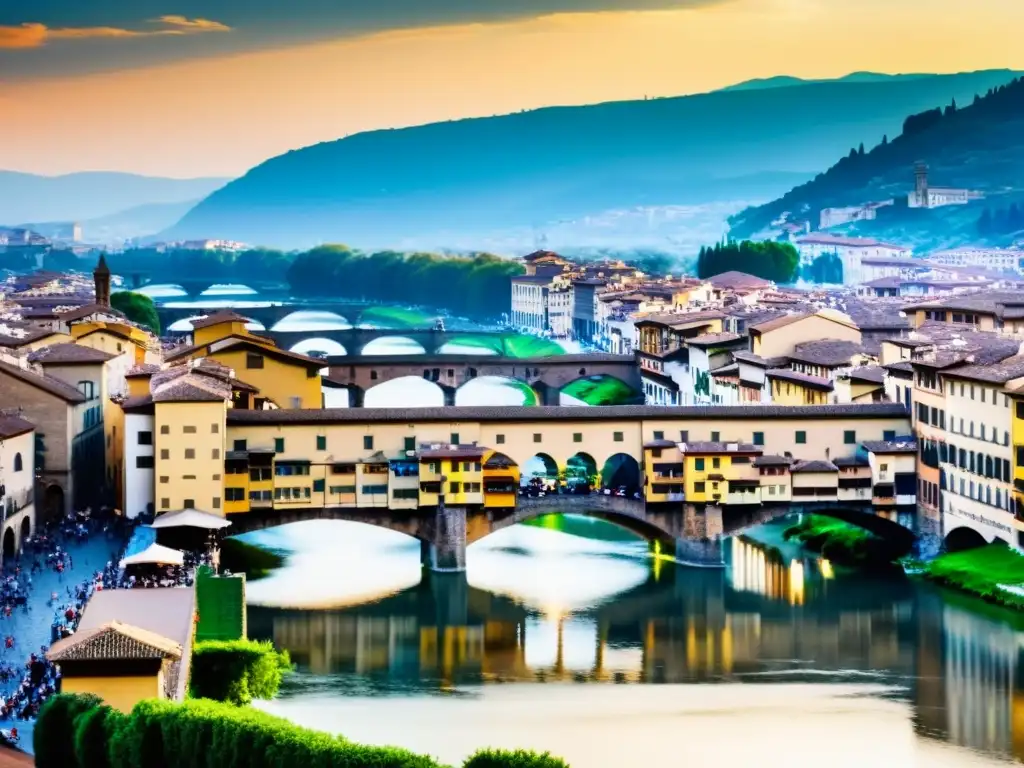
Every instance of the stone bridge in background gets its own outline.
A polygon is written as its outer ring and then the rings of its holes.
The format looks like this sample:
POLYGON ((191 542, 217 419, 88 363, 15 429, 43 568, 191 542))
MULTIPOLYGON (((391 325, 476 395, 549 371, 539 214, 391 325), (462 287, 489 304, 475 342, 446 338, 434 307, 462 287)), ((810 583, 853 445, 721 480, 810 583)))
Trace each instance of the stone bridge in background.
POLYGON ((498 510, 459 506, 449 506, 417 510, 390 510, 385 507, 280 509, 246 513, 232 517, 231 536, 292 523, 324 519, 364 523, 403 533, 420 540, 422 564, 431 571, 459 572, 465 569, 467 547, 497 531, 546 514, 571 513, 602 519, 620 526, 649 541, 654 552, 686 565, 724 568, 723 539, 740 534, 750 528, 792 513, 813 513, 841 519, 904 545, 908 553, 920 539, 930 539, 935 535, 923 527, 914 511, 875 510, 870 504, 833 503, 764 505, 753 507, 722 507, 685 504, 648 505, 642 500, 594 493, 589 495, 557 494, 540 497, 520 496, 515 509, 498 510))
POLYGON ((460 387, 481 377, 497 377, 521 381, 534 391, 537 405, 559 405, 561 390, 578 380, 594 377, 613 377, 635 391, 639 403, 643 402, 641 376, 634 357, 605 354, 570 355, 523 359, 483 355, 458 355, 432 354, 428 355, 360 356, 353 355, 329 357, 329 385, 348 388, 350 407, 362 407, 366 392, 375 386, 406 377, 417 377, 434 383, 443 391, 446 405, 455 405, 456 392, 460 387))

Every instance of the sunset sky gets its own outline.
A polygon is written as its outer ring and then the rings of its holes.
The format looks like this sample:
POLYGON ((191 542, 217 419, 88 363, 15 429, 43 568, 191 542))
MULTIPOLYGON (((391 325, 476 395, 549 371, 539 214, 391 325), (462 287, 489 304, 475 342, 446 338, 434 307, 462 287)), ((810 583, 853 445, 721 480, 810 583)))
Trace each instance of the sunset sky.
POLYGON ((52 174, 84 170, 117 170, 178 177, 236 175, 267 158, 288 150, 365 130, 516 111, 543 106, 702 92, 746 79, 781 74, 828 78, 859 70, 894 72, 949 72, 995 68, 1024 69, 1024 0, 347 0, 7 0, 0 9, 0 168, 52 174))

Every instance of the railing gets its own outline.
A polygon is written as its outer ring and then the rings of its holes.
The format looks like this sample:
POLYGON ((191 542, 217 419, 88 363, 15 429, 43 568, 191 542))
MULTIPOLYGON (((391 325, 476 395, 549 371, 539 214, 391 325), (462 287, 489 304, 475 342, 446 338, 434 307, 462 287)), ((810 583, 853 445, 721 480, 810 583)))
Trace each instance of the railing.
POLYGON ((19 513, 33 503, 34 497, 32 488, 18 493, 6 495, 2 503, 3 516, 5 519, 19 513))

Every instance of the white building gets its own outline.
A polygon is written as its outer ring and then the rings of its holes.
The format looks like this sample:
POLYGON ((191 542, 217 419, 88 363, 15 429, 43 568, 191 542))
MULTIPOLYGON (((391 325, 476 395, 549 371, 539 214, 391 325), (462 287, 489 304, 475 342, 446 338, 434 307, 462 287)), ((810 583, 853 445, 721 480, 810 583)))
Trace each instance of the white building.
POLYGON ((908 195, 908 208, 934 208, 955 205, 966 205, 973 200, 981 199, 985 196, 981 193, 966 189, 935 187, 929 186, 928 167, 925 163, 918 163, 915 167, 915 190, 908 195))
POLYGON ((148 397, 139 399, 149 401, 135 405, 130 399, 124 403, 124 476, 123 480, 125 509, 123 511, 127 518, 133 519, 142 514, 151 513, 155 510, 154 453, 154 408, 148 397))
POLYGON ((894 200, 890 199, 885 201, 862 204, 863 205, 821 209, 818 228, 825 229, 853 222, 875 220, 879 208, 894 205, 894 200))
POLYGON ((33 423, 18 415, 0 415, 0 507, 2 511, 2 550, 4 561, 20 551, 24 540, 35 532, 35 522, 34 488, 35 482, 35 428, 33 423))
POLYGON ((864 260, 879 259, 910 259, 913 250, 903 246, 886 243, 870 238, 843 237, 824 233, 817 233, 795 239, 795 243, 800 254, 801 265, 809 265, 819 257, 828 254, 835 254, 842 262, 844 284, 855 285, 887 275, 870 274, 864 267, 864 260))
POLYGON ((1024 274, 1021 263, 1024 258, 1024 250, 1017 248, 980 248, 967 247, 936 252, 928 256, 928 261, 934 264, 949 267, 974 267, 993 270, 1001 272, 1013 272, 1019 274, 1024 274))
POLYGON ((535 334, 541 334, 550 330, 548 295, 553 278, 549 276, 533 275, 524 275, 511 278, 511 316, 510 321, 513 327, 535 334))

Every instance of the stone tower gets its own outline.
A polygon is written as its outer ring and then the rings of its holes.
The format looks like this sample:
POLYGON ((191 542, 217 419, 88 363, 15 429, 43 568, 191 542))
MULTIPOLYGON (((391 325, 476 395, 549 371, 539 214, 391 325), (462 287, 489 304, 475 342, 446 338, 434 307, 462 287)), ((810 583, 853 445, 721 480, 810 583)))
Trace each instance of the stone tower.
POLYGON ((928 165, 922 162, 918 162, 915 166, 915 191, 918 207, 926 208, 929 207, 928 165))
POLYGON ((95 288, 95 304, 109 308, 110 304, 110 294, 111 274, 105 260, 105 256, 101 253, 99 261, 93 273, 95 288))

